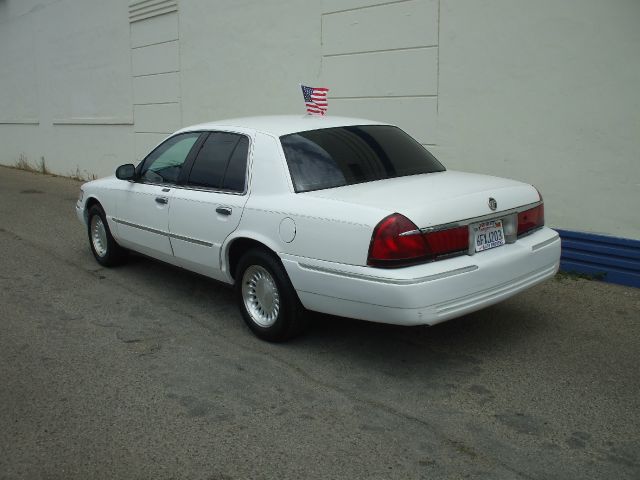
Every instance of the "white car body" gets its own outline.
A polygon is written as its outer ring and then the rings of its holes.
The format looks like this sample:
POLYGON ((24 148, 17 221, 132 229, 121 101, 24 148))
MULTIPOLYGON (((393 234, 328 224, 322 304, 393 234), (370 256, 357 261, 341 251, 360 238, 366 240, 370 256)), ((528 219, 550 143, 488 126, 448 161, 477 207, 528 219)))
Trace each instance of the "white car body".
POLYGON ((340 126, 380 124, 369 120, 308 116, 276 116, 247 118, 192 126, 176 132, 223 131, 246 135, 250 141, 245 193, 233 193, 136 182, 109 177, 82 185, 83 195, 76 205, 78 218, 86 225, 88 205, 97 201, 102 205, 113 237, 121 246, 230 284, 234 283, 232 268, 234 249, 246 242, 258 242, 279 258, 303 306, 313 311, 378 322, 405 325, 432 325, 485 307, 505 299, 553 276, 559 267, 560 241, 558 234, 550 228, 542 227, 512 243, 477 253, 471 249, 467 254, 400 268, 378 268, 367 265, 367 257, 374 229, 382 219, 397 212, 409 218, 421 229, 456 223, 467 224, 489 219, 502 219, 542 202, 537 190, 528 184, 496 177, 452 171, 414 175, 296 194, 280 139, 281 135, 340 126), (493 212, 488 204, 489 196, 496 200, 499 209, 493 212), (218 207, 231 208, 231 215, 216 213, 218 207), (155 203, 155 197, 166 197, 166 204, 155 203))

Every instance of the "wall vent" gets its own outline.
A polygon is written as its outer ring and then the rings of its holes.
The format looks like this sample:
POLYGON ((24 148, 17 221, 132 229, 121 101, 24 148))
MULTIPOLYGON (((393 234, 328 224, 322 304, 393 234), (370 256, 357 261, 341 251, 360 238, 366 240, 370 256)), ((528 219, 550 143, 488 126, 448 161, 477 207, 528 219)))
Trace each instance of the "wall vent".
POLYGON ((132 23, 168 13, 174 12, 178 10, 177 0, 132 0, 129 4, 129 21, 132 23))

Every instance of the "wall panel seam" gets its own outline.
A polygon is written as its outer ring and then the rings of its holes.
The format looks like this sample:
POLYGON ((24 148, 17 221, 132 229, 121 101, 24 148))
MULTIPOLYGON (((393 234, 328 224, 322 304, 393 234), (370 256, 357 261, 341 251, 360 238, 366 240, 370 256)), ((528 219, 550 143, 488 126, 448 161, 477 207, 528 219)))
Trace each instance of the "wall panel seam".
POLYGON ((370 99, 392 99, 415 98, 437 98, 437 94, 426 94, 424 95, 392 95, 370 96, 329 96, 329 100, 337 100, 370 99))
POLYGON ((163 102, 152 102, 138 103, 134 103, 135 106, 139 106, 158 105, 179 104, 179 102, 177 101, 167 101, 163 102))
POLYGON ((150 43, 148 44, 131 47, 131 50, 134 50, 146 47, 164 44, 178 41, 178 37, 172 39, 156 42, 150 43))
POLYGON ((430 45, 407 47, 403 47, 384 49, 361 51, 348 52, 344 53, 324 54, 322 56, 326 58, 331 57, 347 56, 367 54, 402 51, 407 51, 423 49, 437 48, 439 46, 436 44, 434 45, 430 45))
POLYGON ((165 71, 151 73, 134 75, 131 77, 135 78, 151 76, 158 75, 166 74, 171 73, 179 73, 179 70, 173 70, 169 71, 165 71))
POLYGON ((367 5, 346 9, 339 10, 328 12, 324 12, 321 14, 322 16, 335 14, 355 11, 374 8, 384 6, 392 5, 396 4, 407 3, 417 1, 415 0, 394 0, 372 5, 367 5))
POLYGON ((52 125, 63 126, 103 126, 108 125, 112 126, 125 125, 129 126, 134 124, 131 119, 117 118, 69 118, 67 119, 55 119, 52 121, 52 125))

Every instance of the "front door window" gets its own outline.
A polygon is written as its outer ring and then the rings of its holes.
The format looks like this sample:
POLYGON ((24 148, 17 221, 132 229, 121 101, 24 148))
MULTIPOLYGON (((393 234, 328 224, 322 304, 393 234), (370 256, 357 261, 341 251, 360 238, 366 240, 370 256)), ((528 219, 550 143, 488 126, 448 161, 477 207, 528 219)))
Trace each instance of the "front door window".
POLYGON ((158 184, 176 184, 185 161, 190 151, 200 134, 199 132, 193 132, 177 135, 170 138, 154 150, 145 160, 140 173, 140 177, 143 182, 158 184))

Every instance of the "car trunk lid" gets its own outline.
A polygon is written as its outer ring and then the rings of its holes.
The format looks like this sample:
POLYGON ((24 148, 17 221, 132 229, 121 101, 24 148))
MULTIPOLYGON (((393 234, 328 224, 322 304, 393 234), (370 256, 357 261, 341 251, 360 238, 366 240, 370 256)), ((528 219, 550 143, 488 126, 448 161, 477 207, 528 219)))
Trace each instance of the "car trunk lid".
POLYGON ((388 179, 310 192, 302 194, 332 200, 378 208, 387 213, 401 213, 412 221, 420 228, 425 228, 480 217, 537 202, 540 198, 535 188, 530 185, 513 180, 490 176, 449 170, 440 172, 388 179), (495 209, 490 208, 490 199, 494 199, 497 205, 495 209))

